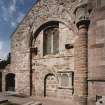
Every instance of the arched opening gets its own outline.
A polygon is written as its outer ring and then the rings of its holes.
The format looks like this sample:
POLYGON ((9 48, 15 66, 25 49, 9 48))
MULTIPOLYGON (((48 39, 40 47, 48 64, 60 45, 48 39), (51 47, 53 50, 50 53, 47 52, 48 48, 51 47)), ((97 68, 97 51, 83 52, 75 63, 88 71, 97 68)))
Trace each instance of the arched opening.
POLYGON ((56 97, 57 86, 57 82, 56 78, 54 74, 47 74, 44 79, 44 97, 56 97))
POLYGON ((34 34, 32 34, 32 36, 30 38, 29 46, 32 47, 33 40, 35 39, 35 41, 41 31, 43 30, 47 30, 45 29, 49 28, 53 26, 54 27, 58 27, 59 25, 59 23, 65 24, 59 21, 49 21, 43 24, 37 29, 36 30, 34 34))
POLYGON ((50 22, 46 22, 46 23, 41 25, 35 32, 31 37, 30 42, 31 50, 31 54, 33 57, 40 56, 42 57, 46 55, 55 55, 65 51, 65 50, 68 51, 71 49, 73 49, 74 37, 73 31, 70 29, 69 28, 67 25, 61 22, 57 21, 48 21, 50 22))
MULTIPOLYGON (((34 76, 35 75, 40 75, 39 68, 42 71, 40 68, 40 67, 43 68, 43 66, 46 71, 47 67, 46 69, 47 65, 49 67, 47 63, 46 64, 46 66, 42 65, 39 64, 41 63, 36 62, 35 59, 46 58, 52 57, 52 58, 56 56, 61 56, 61 54, 66 55, 70 53, 74 55, 74 50, 73 46, 74 42, 74 35, 72 29, 70 29, 67 25, 62 22, 56 21, 49 21, 43 24, 35 30, 34 28, 35 34, 34 31, 30 40, 30 95, 32 95, 34 89, 38 90, 39 91, 39 87, 34 85, 32 80, 34 76), (39 74, 33 74, 33 69, 34 69, 36 68, 38 69, 34 71, 38 73, 39 73, 39 74)), ((59 89, 55 88, 57 84, 57 83, 53 81, 54 83, 55 84, 49 84, 52 83, 52 80, 51 80, 47 78, 51 78, 56 77, 53 74, 49 74, 45 77, 44 82, 44 93, 43 90, 41 94, 45 93, 44 94, 44 96, 52 96, 50 97, 56 96, 56 93, 58 92, 54 92, 58 90, 59 89), (50 83, 48 82, 51 81, 50 83)), ((39 82, 39 81, 40 80, 35 78, 36 85, 39 82)), ((47 59, 46 62, 49 62, 47 59)), ((56 82, 56 78, 54 79, 56 82)), ((66 79, 66 77, 63 78, 66 79)), ((59 66, 59 61, 58 64, 59 66)))
POLYGON ((15 74, 11 73, 9 73, 8 75, 7 73, 5 80, 6 78, 6 89, 4 90, 9 91, 15 91, 15 74))
POLYGON ((31 46, 32 50, 31 50, 33 53, 33 55, 36 55, 40 53, 39 50, 42 49, 42 55, 52 54, 56 54, 59 53, 59 26, 60 22, 56 21, 51 21, 49 22, 48 22, 39 27, 36 31, 33 36, 33 39, 31 36, 31 46))
POLYGON ((0 71, 0 92, 2 92, 2 73, 0 71))

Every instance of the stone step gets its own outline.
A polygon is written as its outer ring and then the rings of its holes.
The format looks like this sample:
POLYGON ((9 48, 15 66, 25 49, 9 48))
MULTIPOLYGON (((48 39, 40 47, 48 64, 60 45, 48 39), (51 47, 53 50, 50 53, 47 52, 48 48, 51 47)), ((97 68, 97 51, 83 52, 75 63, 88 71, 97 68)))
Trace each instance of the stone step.
POLYGON ((4 96, 12 96, 24 98, 29 97, 25 95, 24 94, 15 92, 9 91, 8 91, 4 93, 4 96))
POLYGON ((5 100, 5 96, 4 98, 0 98, 0 104, 3 105, 7 105, 8 104, 8 100, 6 98, 5 100))
POLYGON ((42 105, 42 103, 40 102, 31 101, 29 102, 28 102, 22 105, 42 105))
POLYGON ((5 96, 16 95, 18 93, 11 91, 6 91, 4 94, 5 96))

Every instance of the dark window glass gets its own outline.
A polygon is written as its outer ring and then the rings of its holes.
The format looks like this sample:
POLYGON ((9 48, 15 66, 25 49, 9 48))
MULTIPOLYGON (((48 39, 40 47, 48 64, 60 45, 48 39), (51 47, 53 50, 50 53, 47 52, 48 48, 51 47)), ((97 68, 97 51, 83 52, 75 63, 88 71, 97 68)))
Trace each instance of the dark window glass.
POLYGON ((44 49, 43 48, 44 52, 44 56, 46 54, 50 54, 51 52, 51 39, 50 30, 45 30, 44 33, 44 41, 43 45, 44 49))
POLYGON ((55 28, 53 31, 53 53, 55 54, 59 52, 59 28, 55 28))

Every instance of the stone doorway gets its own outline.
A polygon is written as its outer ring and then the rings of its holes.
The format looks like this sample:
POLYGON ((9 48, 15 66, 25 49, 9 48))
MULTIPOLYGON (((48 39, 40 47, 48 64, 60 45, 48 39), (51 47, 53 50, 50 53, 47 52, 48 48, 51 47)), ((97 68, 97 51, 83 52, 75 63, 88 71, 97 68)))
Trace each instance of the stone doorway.
POLYGON ((10 73, 6 75, 6 91, 15 91, 15 74, 11 73, 10 73))
POLYGON ((44 96, 47 97, 56 97, 57 91, 57 82, 56 78, 53 74, 49 74, 45 76, 44 83, 44 96))
POLYGON ((2 92, 2 73, 0 71, 0 92, 2 92))

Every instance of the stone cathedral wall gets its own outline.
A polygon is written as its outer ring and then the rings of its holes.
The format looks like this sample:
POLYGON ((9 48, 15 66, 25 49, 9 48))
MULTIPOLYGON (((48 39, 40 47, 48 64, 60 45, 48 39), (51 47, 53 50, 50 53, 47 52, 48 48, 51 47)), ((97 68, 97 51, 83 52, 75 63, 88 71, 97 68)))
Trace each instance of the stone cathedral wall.
POLYGON ((36 5, 33 6, 31 10, 23 20, 11 37, 11 68, 16 75, 16 89, 19 93, 20 92, 24 93, 28 95, 30 94, 30 50, 31 44, 30 46, 32 34, 43 24, 49 21, 60 21, 66 24, 68 28, 73 29, 74 25, 72 28, 72 23, 68 23, 71 21, 71 14, 70 14, 66 11, 69 11, 70 7, 69 7, 68 3, 71 3, 71 1, 68 1, 63 4, 63 1, 54 1, 50 0, 49 2, 45 1, 47 2, 42 1, 38 1, 36 5), (63 5, 64 5, 68 8, 63 8, 65 7, 63 5))
MULTIPOLYGON (((78 39, 77 35, 78 35, 77 29, 74 23, 75 23, 75 17, 73 17, 74 13, 74 8, 79 5, 82 4, 86 3, 90 3, 89 6, 92 6, 92 11, 90 17, 90 26, 88 32, 89 33, 88 38, 88 95, 89 105, 95 105, 97 95, 101 96, 105 96, 105 63, 104 59, 105 53, 105 13, 105 0, 81 0, 81 2, 77 0, 73 0, 75 2, 71 2, 72 0, 49 0, 43 1, 45 0, 41 0, 35 5, 33 7, 18 27, 11 37, 11 55, 12 59, 11 62, 11 69, 16 75, 16 91, 28 95, 30 94, 30 49, 32 38, 31 36, 35 33, 40 26, 49 21, 59 21, 65 23, 65 24, 68 28, 70 32, 64 31, 63 29, 64 32, 60 40, 61 40, 60 45, 60 54, 56 55, 50 55, 43 57, 42 50, 42 44, 39 44, 42 42, 41 37, 42 33, 40 31, 40 35, 36 38, 40 38, 38 40, 39 46, 38 44, 39 49, 38 56, 33 56, 32 59, 32 67, 33 75, 32 82, 33 88, 32 90, 34 95, 40 96, 44 96, 44 91, 43 80, 45 76, 49 73, 53 73, 57 76, 61 73, 65 71, 73 71, 75 76, 75 74, 74 63, 75 65, 73 53, 75 50, 70 51, 66 50, 65 49, 65 44, 66 44, 64 40, 66 36, 64 35, 70 34, 71 30, 73 31, 73 35, 74 39, 69 39, 68 37, 67 40, 71 41, 75 41, 76 37, 78 39), (102 1, 101 3, 98 1, 102 1)), ((69 96, 71 97, 73 95, 71 89, 69 92, 59 88, 59 86, 57 86, 58 88, 56 96, 66 98, 69 96), (64 95, 62 96, 65 92, 65 97, 64 95)))
MULTIPOLYGON (((33 78, 33 82, 35 93, 38 96, 43 96, 45 90, 44 89, 44 85, 47 85, 44 83, 44 79, 47 74, 51 73, 55 75, 57 80, 55 84, 56 86, 56 91, 55 96, 57 97, 68 98, 72 96, 73 94, 74 89, 72 84, 73 80, 73 75, 70 73, 74 73, 74 48, 68 49, 65 48, 66 44, 71 44, 73 45, 75 39, 74 38, 73 32, 70 30, 64 25, 60 23, 59 24, 59 53, 55 54, 51 54, 43 56, 43 32, 41 31, 37 37, 35 43, 33 43, 33 48, 34 46, 38 48, 38 53, 37 55, 33 54, 32 61, 33 78), (64 87, 62 87, 60 82, 62 78, 60 75, 67 74, 68 76, 69 81, 68 86, 64 87)), ((54 97, 52 93, 51 95, 53 97, 54 97)), ((66 79, 65 82, 67 82, 66 79)), ((53 89, 54 88, 50 89, 53 90, 53 89)))
POLYGON ((96 104, 95 103, 97 99, 95 98, 98 96, 105 96, 105 59, 104 61, 105 53, 105 1, 103 0, 100 2, 102 3, 94 1, 93 3, 94 7, 94 10, 91 16, 91 22, 89 30, 88 41, 88 89, 89 101, 90 105, 96 104))

